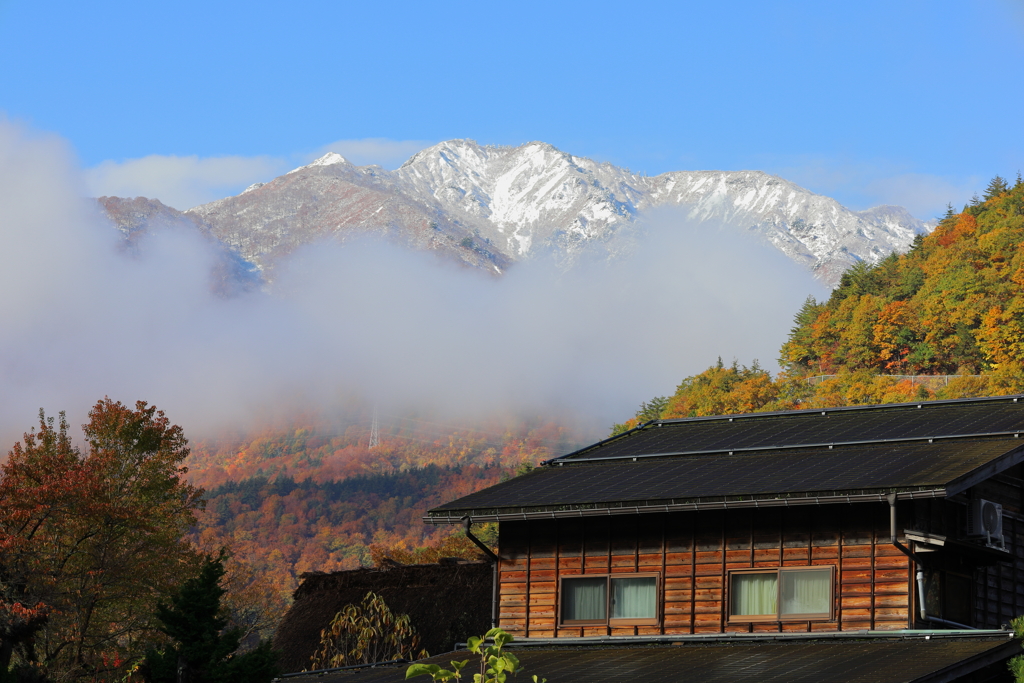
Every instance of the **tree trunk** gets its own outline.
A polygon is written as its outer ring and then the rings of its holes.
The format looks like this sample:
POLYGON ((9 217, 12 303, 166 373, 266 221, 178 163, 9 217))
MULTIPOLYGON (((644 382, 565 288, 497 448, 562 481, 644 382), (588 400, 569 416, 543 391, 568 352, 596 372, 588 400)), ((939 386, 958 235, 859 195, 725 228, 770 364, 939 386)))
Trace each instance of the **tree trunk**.
POLYGON ((13 641, 9 638, 3 638, 0 642, 0 672, 4 672, 8 671, 13 652, 13 641))

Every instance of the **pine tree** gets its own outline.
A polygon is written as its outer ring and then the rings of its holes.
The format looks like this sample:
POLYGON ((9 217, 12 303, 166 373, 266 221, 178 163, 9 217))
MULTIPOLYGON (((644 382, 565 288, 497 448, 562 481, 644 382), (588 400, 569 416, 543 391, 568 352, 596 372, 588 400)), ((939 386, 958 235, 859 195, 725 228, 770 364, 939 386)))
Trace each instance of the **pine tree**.
POLYGON ((990 182, 984 194, 984 199, 987 201, 1009 191, 1009 186, 1005 179, 998 175, 996 175, 990 182))
POLYGON ((184 582, 171 600, 171 606, 159 604, 155 615, 162 625, 160 630, 174 640, 174 645, 161 651, 149 650, 143 668, 146 679, 152 683, 251 683, 268 682, 279 674, 275 653, 268 642, 262 642, 252 651, 242 654, 235 653, 240 643, 241 633, 237 628, 227 628, 227 621, 219 602, 226 591, 219 585, 225 573, 223 551, 219 557, 207 556, 198 576, 184 582))

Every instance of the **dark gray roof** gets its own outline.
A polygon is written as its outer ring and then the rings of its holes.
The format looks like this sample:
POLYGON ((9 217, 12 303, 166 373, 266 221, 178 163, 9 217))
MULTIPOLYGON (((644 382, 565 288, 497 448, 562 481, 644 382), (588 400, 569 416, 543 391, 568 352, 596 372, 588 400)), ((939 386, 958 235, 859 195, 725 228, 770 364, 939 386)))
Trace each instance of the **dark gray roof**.
MULTIPOLYGON (((874 638, 810 641, 798 640, 702 643, 638 646, 578 646, 518 648, 514 651, 523 666, 522 681, 535 674, 551 683, 678 683, 685 680, 706 683, 735 683, 750 681, 800 683, 916 683, 953 681, 983 669, 1005 672, 1005 658, 1020 652, 1020 646, 1005 635, 991 635, 984 637, 950 638, 946 637, 874 638)), ((407 664, 378 668, 307 675, 285 680, 296 683, 392 683, 403 681, 407 664)), ((458 652, 430 658, 428 662, 447 667, 450 660, 473 659, 472 653, 458 652)), ((412 680, 429 681, 429 676, 412 680)), ((472 674, 472 665, 465 670, 472 674)))
POLYGON ((784 447, 934 438, 975 435, 1011 434, 1024 432, 1024 402, 1017 396, 987 398, 781 412, 656 421, 644 427, 597 443, 556 460, 576 460, 701 452, 716 452, 784 447))
POLYGON ((839 409, 657 422, 550 462, 534 471, 430 510, 426 521, 445 523, 467 515, 483 520, 546 516, 738 506, 754 506, 884 499, 887 493, 898 493, 900 498, 952 495, 1024 459, 1024 403, 1011 398, 924 403, 854 409, 839 409))

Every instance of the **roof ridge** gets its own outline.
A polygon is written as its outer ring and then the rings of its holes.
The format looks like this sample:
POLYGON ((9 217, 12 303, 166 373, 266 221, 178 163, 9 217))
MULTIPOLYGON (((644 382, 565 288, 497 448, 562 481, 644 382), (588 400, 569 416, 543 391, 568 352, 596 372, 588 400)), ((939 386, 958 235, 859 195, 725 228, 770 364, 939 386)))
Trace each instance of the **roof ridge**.
POLYGON ((976 403, 1006 402, 1017 403, 1019 398, 1024 398, 1024 394, 1014 394, 1002 396, 982 397, 896 403, 860 405, 776 411, 732 414, 728 415, 704 416, 680 418, 673 418, 653 420, 637 427, 640 428, 652 425, 686 423, 690 422, 733 421, 737 419, 745 419, 787 416, 795 416, 873 410, 890 410, 915 406, 920 409, 927 407, 976 403))

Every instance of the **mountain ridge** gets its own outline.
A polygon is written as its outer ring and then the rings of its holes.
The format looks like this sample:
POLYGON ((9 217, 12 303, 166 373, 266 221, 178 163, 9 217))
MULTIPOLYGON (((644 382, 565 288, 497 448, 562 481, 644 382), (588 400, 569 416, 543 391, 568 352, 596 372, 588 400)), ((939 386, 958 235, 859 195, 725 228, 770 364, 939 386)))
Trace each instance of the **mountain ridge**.
POLYGON ((448 140, 418 152, 393 172, 374 165, 356 166, 334 151, 269 181, 251 185, 239 194, 189 209, 181 214, 271 276, 275 264, 300 246, 324 238, 344 240, 360 234, 378 234, 415 249, 436 252, 464 264, 499 274, 515 263, 547 253, 569 266, 585 251, 598 246, 613 257, 629 250, 644 213, 668 207, 680 208, 688 221, 731 224, 754 234, 812 272, 827 285, 836 286, 843 271, 857 262, 876 263, 891 252, 908 250, 916 235, 927 233, 931 225, 913 217, 902 207, 882 206, 856 212, 786 180, 761 171, 673 171, 654 176, 636 174, 612 164, 572 155, 544 142, 531 142, 515 147, 481 145, 471 140, 448 140))

